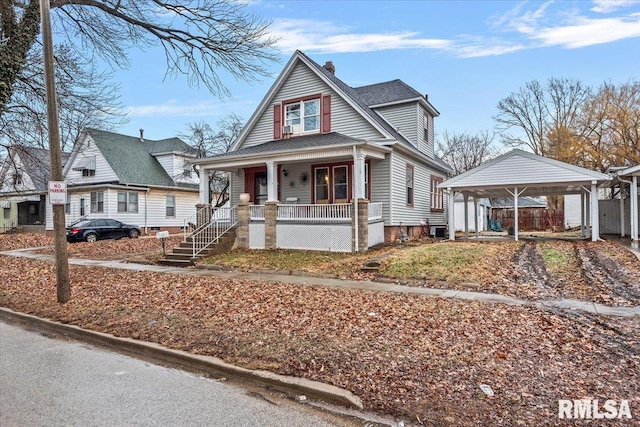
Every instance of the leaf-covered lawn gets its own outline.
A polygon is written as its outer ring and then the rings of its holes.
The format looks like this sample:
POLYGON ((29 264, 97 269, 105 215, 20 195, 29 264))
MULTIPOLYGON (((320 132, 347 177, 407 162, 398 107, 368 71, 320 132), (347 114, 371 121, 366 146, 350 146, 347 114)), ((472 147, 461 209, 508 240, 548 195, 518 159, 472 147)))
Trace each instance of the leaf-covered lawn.
POLYGON ((270 283, 98 268, 71 266, 72 300, 64 305, 56 304, 54 263, 2 256, 0 275, 0 306, 112 334, 146 340, 195 353, 216 355, 231 363, 309 378, 347 388, 362 398, 367 409, 392 414, 416 424, 472 426, 481 425, 557 425, 558 399, 591 398, 629 400, 634 418, 640 411, 640 319, 595 318, 570 312, 545 312, 537 309, 419 296, 270 283), (479 389, 479 384, 490 384, 496 395, 490 398, 479 389))

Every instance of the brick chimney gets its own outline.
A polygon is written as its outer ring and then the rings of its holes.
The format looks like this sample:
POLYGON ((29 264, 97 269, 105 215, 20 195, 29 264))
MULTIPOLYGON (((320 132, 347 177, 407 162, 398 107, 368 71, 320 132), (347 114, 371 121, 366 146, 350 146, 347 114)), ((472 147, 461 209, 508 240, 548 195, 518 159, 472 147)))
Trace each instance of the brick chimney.
POLYGON ((332 62, 333 61, 327 61, 323 67, 324 68, 332 74, 336 75, 335 74, 335 67, 332 62))
POLYGON ((140 138, 139 138, 141 142, 144 142, 144 136, 143 138, 144 131, 145 130, 141 128, 139 131, 140 131, 140 138))

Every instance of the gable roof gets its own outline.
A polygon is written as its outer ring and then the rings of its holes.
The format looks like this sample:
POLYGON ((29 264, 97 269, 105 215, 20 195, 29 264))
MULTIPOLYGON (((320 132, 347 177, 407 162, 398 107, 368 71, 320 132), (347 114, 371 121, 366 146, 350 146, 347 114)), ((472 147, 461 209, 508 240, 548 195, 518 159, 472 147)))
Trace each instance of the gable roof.
MULTIPOLYGON (((173 186, 191 188, 196 188, 193 184, 176 183, 154 156, 164 153, 178 153, 194 158, 194 149, 178 138, 172 138, 160 140, 153 140, 145 139, 141 141, 139 137, 134 137, 96 129, 86 128, 84 134, 89 135, 104 157, 116 174, 120 182, 128 184, 137 184, 157 186, 173 186)), ((74 158, 78 152, 74 150, 74 158)))
POLYGON ((520 150, 514 150, 484 163, 477 167, 455 177, 445 181, 438 186, 442 188, 447 188, 457 191, 466 191, 482 197, 500 197, 505 196, 505 189, 517 187, 521 190, 526 189, 527 195, 567 194, 580 192, 583 186, 592 184, 594 181, 598 184, 611 179, 609 175, 597 172, 520 150))
MULTIPOLYGON (((375 93, 394 93, 394 99, 406 95, 416 100, 421 99, 424 104, 429 106, 438 115, 437 111, 418 92, 399 80, 375 85, 364 86, 359 89, 351 87, 338 78, 331 72, 314 61, 298 49, 292 56, 245 126, 229 151, 235 151, 242 143, 247 136, 257 120, 264 114, 272 99, 291 73, 298 61, 301 61, 357 111, 371 124, 391 143, 397 141, 402 144, 405 149, 421 157, 425 161, 449 173, 453 169, 441 159, 436 156, 430 158, 420 151, 369 105, 382 104, 387 102, 376 102, 375 93)), ((391 95, 387 95, 383 100, 388 100, 391 95)))
MULTIPOLYGON (((38 191, 47 191, 48 182, 51 176, 50 159, 49 149, 46 149, 21 145, 15 145, 10 147, 11 155, 19 157, 21 165, 20 169, 24 173, 28 174, 34 186, 31 190, 38 191)), ((69 158, 71 153, 61 152, 61 159, 63 167, 69 158)), ((8 173, 10 158, 6 158, 7 167, 2 173, 8 173)))

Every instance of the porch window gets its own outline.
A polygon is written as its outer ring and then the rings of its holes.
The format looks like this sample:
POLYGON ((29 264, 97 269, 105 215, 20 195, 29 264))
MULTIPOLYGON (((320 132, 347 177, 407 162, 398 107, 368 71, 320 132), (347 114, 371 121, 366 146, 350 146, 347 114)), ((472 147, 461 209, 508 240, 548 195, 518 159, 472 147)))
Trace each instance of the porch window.
POLYGON ((171 218, 175 217, 176 216, 175 211, 176 213, 176 205, 175 196, 173 195, 167 195, 166 198, 166 217, 171 218))
POLYGON ((315 169, 315 203, 329 203, 329 167, 320 167, 315 169))
POLYGON ((299 127, 302 132, 312 132, 320 130, 320 100, 318 99, 302 101, 289 104, 285 106, 285 125, 299 127))
POLYGON ((118 204, 118 212, 125 212, 138 213, 138 196, 137 192, 118 192, 117 196, 118 204))
POLYGON ((406 168, 406 202, 408 206, 413 206, 414 202, 414 166, 407 163, 406 168))
POLYGON ((437 186, 443 182, 443 178, 438 176, 432 176, 431 179, 432 186, 431 209, 433 211, 444 211, 444 194, 442 189, 437 186))
POLYGON ((334 202, 337 203, 344 203, 348 202, 348 168, 345 164, 344 166, 333 166, 333 180, 334 202))
POLYGON ((90 194, 90 209, 91 213, 104 213, 104 191, 92 191, 90 194))

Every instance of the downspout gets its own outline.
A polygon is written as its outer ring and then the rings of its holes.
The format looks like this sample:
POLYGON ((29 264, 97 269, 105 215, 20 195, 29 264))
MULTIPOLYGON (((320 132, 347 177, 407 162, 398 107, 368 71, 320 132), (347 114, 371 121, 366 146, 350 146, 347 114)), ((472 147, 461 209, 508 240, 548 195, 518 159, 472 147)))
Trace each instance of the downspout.
MULTIPOLYGON (((354 194, 354 225, 355 231, 354 229, 355 235, 355 252, 359 252, 359 240, 358 236, 359 232, 358 221, 358 194, 354 194)), ((360 175, 356 171, 357 163, 356 156, 357 158, 356 148, 354 144, 353 149, 353 159, 354 171, 353 175, 360 175)), ((356 182, 354 176, 354 190, 358 189, 358 185, 356 182)), ((354 193, 358 193, 355 190, 354 193)))

